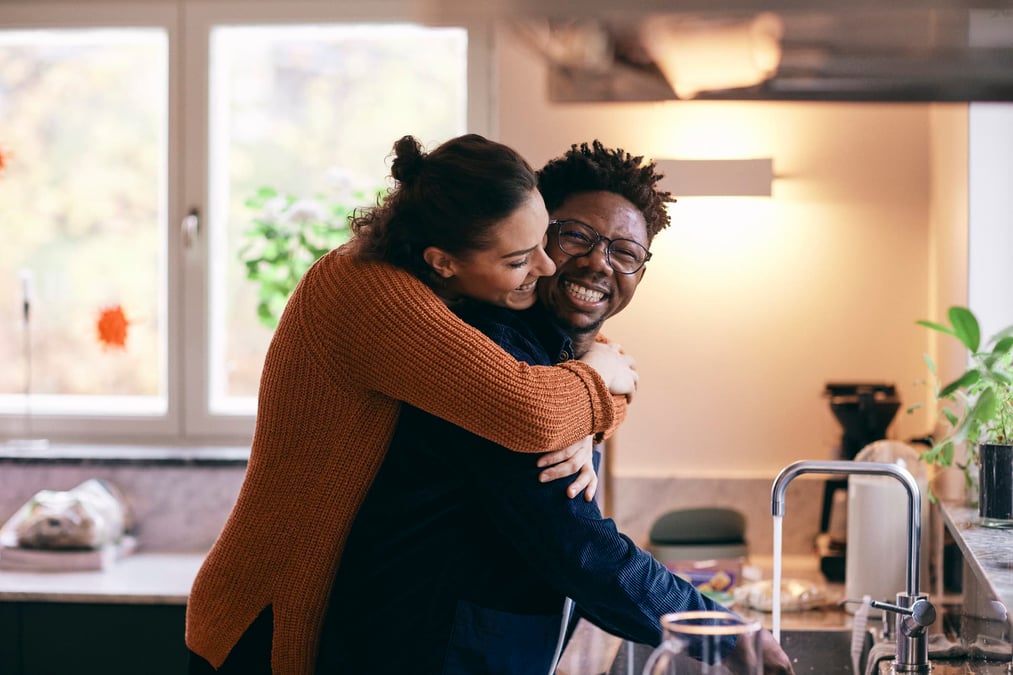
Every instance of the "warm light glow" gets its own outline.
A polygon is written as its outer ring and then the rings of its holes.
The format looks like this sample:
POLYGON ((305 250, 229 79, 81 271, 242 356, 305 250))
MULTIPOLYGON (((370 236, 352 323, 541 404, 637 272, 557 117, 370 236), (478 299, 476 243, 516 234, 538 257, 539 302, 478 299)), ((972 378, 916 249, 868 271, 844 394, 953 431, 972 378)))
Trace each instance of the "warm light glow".
POLYGON ((748 21, 709 21, 671 16, 655 16, 647 20, 642 29, 642 39, 645 47, 679 98, 689 99, 704 91, 746 87, 757 85, 774 75, 780 63, 781 53, 780 41, 783 34, 783 23, 777 15, 765 11, 748 21))
MULTIPOLYGON (((784 224, 774 200, 753 197, 714 197, 702 198, 684 197, 668 207, 672 222, 672 231, 664 237, 659 236, 652 246, 673 246, 675 250, 668 255, 656 254, 657 259, 677 261, 684 274, 691 269, 696 277, 708 279, 708 283, 718 288, 738 275, 729 273, 730 267, 747 276, 759 275, 759 278, 769 278, 771 268, 785 265, 784 269, 790 269, 790 256, 795 253, 784 242, 790 235, 792 227, 784 224)), ((726 290, 734 293, 734 286, 726 290)))
POLYGON ((669 159, 657 159, 656 165, 659 172, 664 175, 658 186, 679 196, 772 196, 773 163, 771 158, 751 159, 704 160, 696 159, 685 160, 669 159))

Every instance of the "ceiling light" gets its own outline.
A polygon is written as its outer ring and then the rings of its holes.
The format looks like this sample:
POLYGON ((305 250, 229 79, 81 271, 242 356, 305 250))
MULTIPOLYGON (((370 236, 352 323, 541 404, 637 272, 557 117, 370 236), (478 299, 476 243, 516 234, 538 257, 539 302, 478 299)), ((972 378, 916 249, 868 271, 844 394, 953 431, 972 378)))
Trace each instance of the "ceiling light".
POLYGON ((776 73, 781 57, 782 20, 776 14, 764 12, 748 20, 709 20, 676 16, 658 15, 647 18, 641 28, 641 38, 645 48, 679 98, 691 99, 701 92, 754 86, 767 80, 776 73))

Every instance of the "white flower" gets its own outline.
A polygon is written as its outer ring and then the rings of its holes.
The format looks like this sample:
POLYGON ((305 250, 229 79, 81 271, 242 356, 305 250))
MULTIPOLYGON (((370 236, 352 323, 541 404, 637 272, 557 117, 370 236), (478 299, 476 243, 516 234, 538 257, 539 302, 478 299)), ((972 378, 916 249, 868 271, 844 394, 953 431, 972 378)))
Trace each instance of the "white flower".
POLYGON ((328 213, 326 209, 318 200, 312 199, 299 199, 292 204, 284 214, 284 219, 286 223, 297 223, 318 222, 326 220, 328 213))
POLYGON ((282 220, 286 215, 287 200, 283 195, 279 195, 270 199, 264 204, 261 215, 262 220, 269 223, 276 223, 282 220))
POLYGON ((325 173, 325 183, 335 194, 342 195, 351 193, 361 181, 357 181, 350 171, 342 167, 336 165, 327 169, 325 173))

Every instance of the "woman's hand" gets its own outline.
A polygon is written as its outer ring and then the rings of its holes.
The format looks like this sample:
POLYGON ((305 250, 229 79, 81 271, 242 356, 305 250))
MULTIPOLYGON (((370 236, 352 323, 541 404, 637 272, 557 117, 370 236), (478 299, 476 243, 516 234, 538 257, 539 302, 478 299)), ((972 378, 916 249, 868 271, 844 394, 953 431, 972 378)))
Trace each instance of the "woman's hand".
POLYGON ((539 474, 539 481, 547 482, 568 476, 577 475, 567 490, 568 497, 573 498, 583 490, 585 500, 589 502, 593 500, 597 488, 598 480, 593 464, 593 448, 592 437, 588 436, 563 449, 541 455, 536 466, 547 468, 539 474))
POLYGON ((630 402, 637 388, 639 378, 633 358, 623 353, 618 343, 607 343, 597 342, 579 359, 589 365, 597 371, 613 394, 625 395, 630 402))

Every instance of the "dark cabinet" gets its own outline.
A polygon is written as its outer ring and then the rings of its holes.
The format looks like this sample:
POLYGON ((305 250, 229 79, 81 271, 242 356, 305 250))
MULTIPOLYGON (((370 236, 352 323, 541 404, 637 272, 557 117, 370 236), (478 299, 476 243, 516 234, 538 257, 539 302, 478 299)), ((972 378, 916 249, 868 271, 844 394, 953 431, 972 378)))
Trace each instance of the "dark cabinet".
POLYGON ((63 675, 67 673, 82 675, 138 675, 182 674, 186 672, 187 656, 184 641, 185 606, 179 605, 63 603, 57 602, 4 602, 0 607, 0 673, 14 675, 63 675))
POLYGON ((18 618, 18 606, 10 603, 0 603, 0 673, 21 673, 20 650, 20 622, 18 618))

